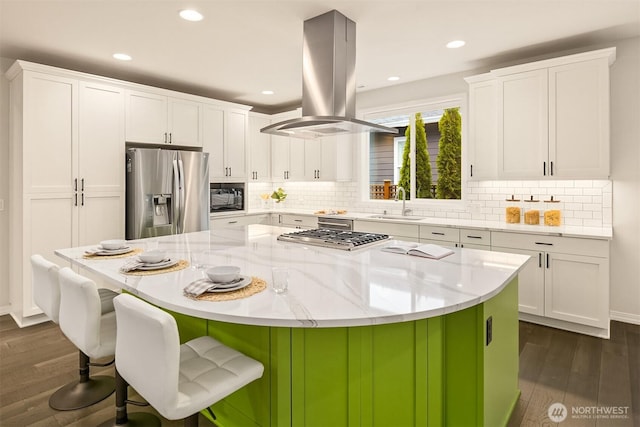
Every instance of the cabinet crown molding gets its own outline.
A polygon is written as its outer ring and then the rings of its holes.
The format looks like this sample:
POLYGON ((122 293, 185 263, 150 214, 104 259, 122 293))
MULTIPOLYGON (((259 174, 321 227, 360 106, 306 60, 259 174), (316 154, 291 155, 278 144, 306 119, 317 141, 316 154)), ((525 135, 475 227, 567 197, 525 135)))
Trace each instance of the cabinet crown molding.
MULTIPOLYGON (((607 58, 610 67, 615 61, 616 57, 616 47, 611 47, 592 51, 543 60, 491 70, 489 74, 496 77, 547 68, 584 61, 588 61, 603 58, 607 58)), ((471 77, 479 77, 486 76, 486 74, 480 75, 471 77)))

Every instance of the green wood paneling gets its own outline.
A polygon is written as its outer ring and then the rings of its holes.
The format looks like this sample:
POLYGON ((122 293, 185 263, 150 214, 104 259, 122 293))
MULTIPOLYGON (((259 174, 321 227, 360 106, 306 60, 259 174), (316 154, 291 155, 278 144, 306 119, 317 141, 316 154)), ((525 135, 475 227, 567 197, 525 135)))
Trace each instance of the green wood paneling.
MULTIPOLYGON (((513 281, 503 292, 485 303, 462 311, 419 321, 348 328, 270 328, 209 321, 204 330, 224 343, 262 362, 266 368, 264 376, 213 406, 220 426, 318 427, 423 426, 505 426, 518 397, 518 348, 517 281, 513 281), (485 323, 490 315, 493 320, 493 342, 485 347, 485 323)), ((182 333, 190 337, 203 331, 202 320, 176 315, 182 333)))

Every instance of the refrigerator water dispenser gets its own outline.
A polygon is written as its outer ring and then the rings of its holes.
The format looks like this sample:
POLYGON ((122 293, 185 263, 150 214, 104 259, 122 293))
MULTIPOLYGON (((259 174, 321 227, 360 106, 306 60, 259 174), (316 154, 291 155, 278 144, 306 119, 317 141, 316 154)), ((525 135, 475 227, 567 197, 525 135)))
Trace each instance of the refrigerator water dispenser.
POLYGON ((153 196, 153 226, 167 225, 171 224, 171 207, 172 205, 171 200, 171 195, 157 194, 153 196))

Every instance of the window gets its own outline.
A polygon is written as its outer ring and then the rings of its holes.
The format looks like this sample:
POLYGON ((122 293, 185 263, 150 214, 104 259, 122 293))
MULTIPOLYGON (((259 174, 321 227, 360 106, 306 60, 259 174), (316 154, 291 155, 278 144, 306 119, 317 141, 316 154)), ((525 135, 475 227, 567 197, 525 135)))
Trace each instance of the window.
POLYGON ((365 114, 365 120, 398 129, 399 134, 370 133, 368 141, 368 171, 369 199, 394 198, 398 187, 404 187, 408 199, 419 200, 462 200, 462 127, 463 97, 446 100, 428 101, 412 107, 402 107, 365 114))

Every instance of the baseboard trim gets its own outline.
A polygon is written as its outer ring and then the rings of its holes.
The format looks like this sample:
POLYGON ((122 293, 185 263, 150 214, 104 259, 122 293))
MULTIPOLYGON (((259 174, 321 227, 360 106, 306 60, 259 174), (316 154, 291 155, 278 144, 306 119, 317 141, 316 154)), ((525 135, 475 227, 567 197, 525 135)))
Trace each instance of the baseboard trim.
POLYGON ((622 312, 616 311, 610 311, 610 316, 611 320, 614 320, 626 323, 640 325, 640 315, 636 314, 622 312))
POLYGON ((22 328, 31 326, 49 321, 49 319, 46 315, 42 314, 26 317, 19 317, 13 313, 9 313, 18 326, 18 327, 22 328))
POLYGON ((583 334, 608 339, 610 338, 610 332, 609 328, 600 328, 574 323, 525 313, 519 312, 519 319, 525 321, 541 325, 583 334))

